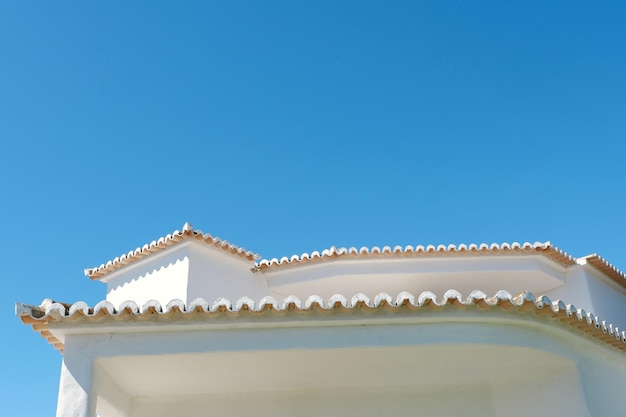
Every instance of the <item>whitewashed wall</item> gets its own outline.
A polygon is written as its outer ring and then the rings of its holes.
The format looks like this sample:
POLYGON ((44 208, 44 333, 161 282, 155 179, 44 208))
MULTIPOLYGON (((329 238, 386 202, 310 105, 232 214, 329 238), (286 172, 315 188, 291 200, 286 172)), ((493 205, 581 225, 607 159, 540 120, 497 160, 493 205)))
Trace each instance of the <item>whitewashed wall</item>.
POLYGON ((159 331, 148 323, 135 326, 131 334, 126 325, 107 334, 85 334, 66 337, 65 372, 62 376, 59 417, 93 417, 79 408, 95 406, 87 400, 88 392, 101 417, 136 417, 170 415, 184 416, 229 415, 287 416, 321 414, 324 407, 329 407, 325 415, 354 415, 377 416, 383 414, 490 416, 563 415, 578 417, 601 415, 605 417, 623 416, 621 391, 626 375, 623 353, 548 321, 539 321, 515 314, 449 311, 421 315, 394 324, 371 317, 361 324, 320 322, 302 327, 283 327, 280 322, 250 323, 248 327, 238 324, 214 323, 205 328, 179 326, 178 330, 159 331))

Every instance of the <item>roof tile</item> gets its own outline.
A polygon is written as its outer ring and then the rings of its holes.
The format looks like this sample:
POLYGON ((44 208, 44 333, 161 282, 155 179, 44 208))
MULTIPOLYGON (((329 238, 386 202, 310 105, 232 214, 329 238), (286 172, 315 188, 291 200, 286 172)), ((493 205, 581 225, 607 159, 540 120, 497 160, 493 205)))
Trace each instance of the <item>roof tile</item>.
POLYGON ((141 259, 153 253, 159 252, 185 240, 193 240, 204 243, 251 261, 260 258, 257 254, 246 250, 219 238, 203 233, 199 230, 194 230, 188 222, 183 225, 182 231, 177 230, 159 239, 113 259, 97 267, 84 269, 85 275, 94 280, 100 279, 106 275, 120 269, 141 259))
POLYGON ((363 247, 359 249, 354 247, 346 248, 340 248, 332 247, 321 252, 316 251, 299 255, 294 255, 290 258, 284 257, 280 259, 275 258, 270 260, 263 259, 256 264, 256 270, 262 271, 286 266, 321 262, 338 258, 361 258, 368 257, 372 258, 389 257, 443 256, 505 255, 518 254, 541 254, 565 267, 576 264, 575 259, 549 242, 524 243, 522 244, 515 242, 511 244, 507 243, 499 244, 493 243, 489 245, 484 243, 479 245, 474 244, 448 245, 409 246, 403 247, 397 246, 392 249, 388 246, 381 248, 375 246, 371 248, 363 247))
POLYGON ((536 296, 529 292, 524 292, 514 296, 505 291, 500 291, 490 297, 480 291, 473 291, 465 298, 456 290, 448 290, 440 300, 433 292, 426 291, 416 296, 404 291, 394 298, 388 294, 382 292, 372 299, 363 294, 356 294, 349 299, 338 293, 327 300, 315 295, 307 298, 304 302, 293 295, 280 301, 272 297, 265 297, 257 302, 245 297, 233 303, 222 297, 210 303, 200 297, 185 305, 181 300, 173 300, 164 307, 156 301, 149 301, 141 307, 131 300, 123 303, 116 309, 109 301, 101 301, 92 308, 82 301, 71 305, 45 300, 39 307, 16 303, 16 313, 25 324, 29 324, 59 350, 63 350, 62 344, 48 329, 49 323, 68 322, 82 325, 97 324, 107 321, 127 323, 165 319, 169 320, 206 319, 227 315, 234 318, 255 315, 283 316, 287 314, 309 314, 313 312, 332 315, 357 313, 361 311, 375 312, 384 310, 390 312, 437 310, 448 308, 466 309, 475 307, 484 310, 501 310, 528 314, 555 319, 563 325, 571 327, 626 353, 626 333, 590 313, 559 301, 552 301, 546 296, 536 296))
POLYGON ((603 258, 596 254, 592 254, 582 258, 587 263, 620 285, 626 287, 626 275, 621 271, 603 258))

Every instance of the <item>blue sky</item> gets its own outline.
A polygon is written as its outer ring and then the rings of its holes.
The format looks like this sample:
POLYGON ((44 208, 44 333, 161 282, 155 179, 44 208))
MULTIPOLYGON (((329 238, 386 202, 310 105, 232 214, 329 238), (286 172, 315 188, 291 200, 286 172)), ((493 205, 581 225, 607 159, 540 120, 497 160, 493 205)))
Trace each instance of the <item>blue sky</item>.
POLYGON ((550 241, 576 257, 597 252, 621 269, 626 268, 624 203, 626 199, 624 157, 626 132, 626 5, 622 2, 557 1, 553 2, 273 2, 76 2, 6 2, 0 6, 0 212, 2 221, 0 319, 4 335, 0 400, 5 416, 53 415, 55 408, 61 356, 12 315, 15 301, 37 304, 44 298, 94 304, 105 297, 105 287, 84 277, 82 268, 95 266, 182 227, 184 222, 269 258, 339 246, 402 245, 529 241, 550 241))

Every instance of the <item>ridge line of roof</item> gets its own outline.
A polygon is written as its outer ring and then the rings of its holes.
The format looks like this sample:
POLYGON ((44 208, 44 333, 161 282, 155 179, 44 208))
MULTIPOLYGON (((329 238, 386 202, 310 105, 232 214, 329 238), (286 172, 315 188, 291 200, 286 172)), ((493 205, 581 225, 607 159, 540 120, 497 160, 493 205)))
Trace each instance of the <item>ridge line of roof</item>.
POLYGON ((426 255, 468 255, 491 254, 539 253, 544 255, 565 267, 576 264, 576 260, 568 254, 548 242, 501 243, 481 244, 438 245, 396 246, 385 246, 381 248, 377 246, 371 248, 365 247, 358 249, 354 247, 347 248, 343 247, 339 248, 334 246, 321 252, 317 251, 289 257, 275 258, 270 260, 262 259, 256 263, 255 270, 260 271, 304 263, 343 257, 366 257, 426 255))
POLYGON ((621 286, 626 287, 626 274, 610 263, 602 257, 595 253, 579 258, 621 286))
POLYGON ((574 258, 548 241, 531 243, 527 242, 466 244, 401 246, 394 246, 350 248, 332 246, 325 250, 286 257, 261 260, 259 255, 194 228, 190 223, 186 222, 181 229, 128 252, 96 267, 84 269, 85 275, 93 280, 97 280, 124 267, 186 240, 199 241, 250 261, 256 261, 252 269, 256 272, 263 272, 275 269, 341 258, 403 256, 438 256, 453 255, 510 254, 537 253, 543 255, 564 267, 573 266, 582 259, 620 285, 626 287, 626 275, 597 254, 589 255, 582 258, 574 258))
POLYGON ((183 226, 181 231, 177 230, 167 235, 119 256, 111 260, 96 267, 90 268, 85 268, 84 274, 93 280, 99 279, 106 275, 138 261, 148 256, 153 253, 159 252, 165 249, 185 240, 192 239, 199 241, 222 250, 228 253, 253 261, 261 257, 257 254, 246 250, 219 238, 198 230, 193 229, 190 223, 186 222, 183 226))

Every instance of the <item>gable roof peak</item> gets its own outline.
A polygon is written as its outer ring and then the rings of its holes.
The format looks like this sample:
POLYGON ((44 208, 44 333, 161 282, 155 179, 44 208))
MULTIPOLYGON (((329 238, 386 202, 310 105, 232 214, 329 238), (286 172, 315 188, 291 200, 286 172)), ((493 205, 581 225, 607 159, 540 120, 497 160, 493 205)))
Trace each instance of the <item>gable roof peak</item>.
POLYGON ((96 267, 84 269, 85 275, 93 280, 97 280, 128 265, 136 262, 153 254, 188 240, 196 241, 245 259, 249 261, 254 261, 260 258, 260 256, 252 252, 236 246, 218 237, 214 237, 209 234, 205 234, 200 230, 194 230, 190 223, 186 222, 180 231, 176 230, 170 234, 128 252, 96 267))

